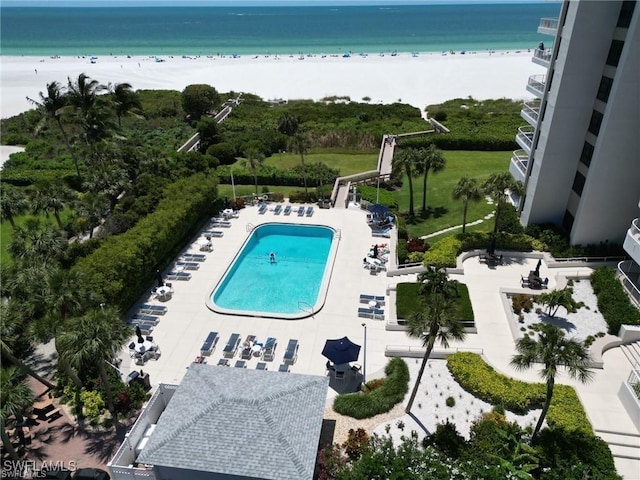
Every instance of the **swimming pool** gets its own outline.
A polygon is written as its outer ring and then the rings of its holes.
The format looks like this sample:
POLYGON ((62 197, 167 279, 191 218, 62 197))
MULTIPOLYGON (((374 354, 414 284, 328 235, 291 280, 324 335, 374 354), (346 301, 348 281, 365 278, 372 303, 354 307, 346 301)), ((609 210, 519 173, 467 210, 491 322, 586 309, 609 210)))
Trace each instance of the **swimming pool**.
POLYGON ((337 246, 336 230, 326 226, 268 223, 255 228, 242 247, 208 299, 207 306, 218 313, 292 319, 307 317, 318 311, 324 303, 337 246))

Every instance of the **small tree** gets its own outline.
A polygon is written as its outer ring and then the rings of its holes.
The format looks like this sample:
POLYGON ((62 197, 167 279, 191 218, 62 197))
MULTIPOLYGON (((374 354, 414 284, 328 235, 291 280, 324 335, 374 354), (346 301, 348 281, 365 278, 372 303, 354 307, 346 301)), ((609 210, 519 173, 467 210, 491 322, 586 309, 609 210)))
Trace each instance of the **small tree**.
POLYGON ((480 188, 476 179, 465 176, 463 176, 456 184, 452 193, 452 198, 455 200, 462 200, 464 204, 462 229, 462 233, 465 233, 467 217, 468 205, 470 201, 477 202, 481 200, 482 196, 480 188))
POLYGON ((409 190, 409 216, 412 217, 415 215, 414 208, 414 198, 413 179, 416 175, 417 171, 417 161, 415 149, 401 149, 396 155, 395 153, 392 162, 392 168, 394 175, 401 175, 402 173, 407 174, 409 190))
POLYGON ((445 169, 446 164, 446 160, 440 151, 436 148, 435 144, 431 144, 425 149, 419 149, 417 155, 417 167, 423 173, 423 178, 422 213, 426 212, 427 204, 426 200, 427 196, 427 181, 429 172, 437 173, 445 169))
POLYGON ((547 312, 550 317, 555 317, 560 307, 564 307, 568 313, 575 313, 580 306, 580 304, 574 300, 572 296, 573 290, 569 287, 564 289, 547 292, 541 294, 536 298, 537 302, 547 307, 547 312))
POLYGON ((220 95, 214 87, 204 84, 193 84, 186 87, 182 93, 182 107, 186 114, 193 120, 199 120, 203 115, 217 107, 220 103, 220 95))

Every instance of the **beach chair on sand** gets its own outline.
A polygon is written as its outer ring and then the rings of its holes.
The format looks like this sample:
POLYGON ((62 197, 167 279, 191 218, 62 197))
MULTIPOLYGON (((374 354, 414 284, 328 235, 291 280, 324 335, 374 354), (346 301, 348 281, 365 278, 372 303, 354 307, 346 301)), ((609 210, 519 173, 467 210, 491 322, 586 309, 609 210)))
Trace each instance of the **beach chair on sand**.
POLYGON ((299 206, 297 211, 297 215, 300 217, 304 215, 305 209, 305 207, 303 206, 299 206))
POLYGON ((223 356, 226 358, 233 358, 237 351, 240 341, 240 334, 234 333, 230 337, 228 341, 223 350, 223 356))
POLYGON ((291 211, 292 210, 291 205, 286 205, 283 212, 285 216, 286 216, 290 215, 291 211))
POLYGON ((263 348, 262 359, 266 361, 273 361, 275 356, 275 352, 277 345, 277 339, 273 337, 268 337, 263 348))
POLYGON ((284 355, 283 360, 285 364, 294 364, 297 358, 297 353, 299 345, 297 339, 290 339, 288 344, 284 355))
POLYGON ((205 341, 202 345, 200 350, 202 356, 210 356, 213 351, 217 343, 219 337, 217 332, 210 332, 207 337, 205 341))

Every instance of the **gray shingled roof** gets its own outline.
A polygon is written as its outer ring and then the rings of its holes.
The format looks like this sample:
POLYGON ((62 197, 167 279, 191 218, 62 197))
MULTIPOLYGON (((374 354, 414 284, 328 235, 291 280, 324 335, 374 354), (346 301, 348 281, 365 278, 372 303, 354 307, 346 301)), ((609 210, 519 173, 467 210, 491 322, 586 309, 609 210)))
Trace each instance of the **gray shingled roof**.
POLYGON ((141 463, 185 469, 239 475, 264 479, 299 480, 312 479, 328 385, 328 377, 192 364, 158 421, 155 430, 138 458, 141 463))

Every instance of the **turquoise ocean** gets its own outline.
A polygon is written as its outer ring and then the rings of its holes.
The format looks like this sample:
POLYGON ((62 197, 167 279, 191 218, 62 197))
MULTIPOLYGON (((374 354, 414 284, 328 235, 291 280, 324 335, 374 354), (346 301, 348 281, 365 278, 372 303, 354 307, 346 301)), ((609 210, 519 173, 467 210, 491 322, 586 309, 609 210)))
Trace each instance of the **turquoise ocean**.
POLYGON ((211 7, 115 7, 111 8, 45 7, 0 7, 0 53, 7 56, 98 55, 177 55, 320 54, 416 52, 507 50, 534 48, 540 42, 548 39, 535 31, 542 17, 558 17, 559 3, 529 4, 422 5, 416 6, 211 7))

